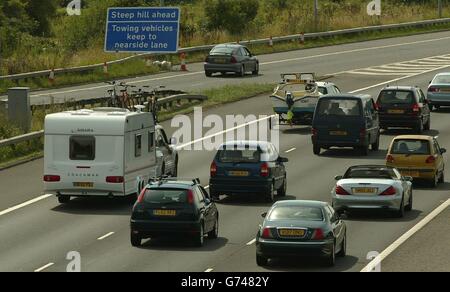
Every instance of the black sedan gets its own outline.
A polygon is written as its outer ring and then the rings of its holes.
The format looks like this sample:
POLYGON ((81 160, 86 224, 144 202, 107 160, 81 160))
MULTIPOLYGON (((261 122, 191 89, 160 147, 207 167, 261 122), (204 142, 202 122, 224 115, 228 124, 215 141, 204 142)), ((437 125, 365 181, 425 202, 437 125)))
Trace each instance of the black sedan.
POLYGON ((266 266, 270 258, 317 257, 325 259, 327 265, 334 266, 335 264, 336 255, 342 257, 346 256, 346 226, 339 216, 328 203, 312 201, 280 201, 273 205, 269 212, 262 215, 265 219, 257 235, 256 242, 256 261, 258 266, 266 266))
POLYGON ((163 180, 149 185, 142 191, 132 211, 131 224, 131 242, 132 246, 140 246, 143 239, 149 238, 153 239, 159 237, 187 236, 193 239, 197 246, 203 246, 205 234, 210 239, 215 239, 218 237, 219 219, 219 214, 216 206, 203 187, 199 184, 198 180, 188 181, 183 181, 171 178, 167 180, 163 180))
POLYGON ((247 72, 252 72, 253 75, 259 75, 259 62, 256 56, 251 53, 249 49, 244 46, 237 44, 223 44, 215 47, 211 50, 205 61, 204 67, 206 76, 211 77, 215 73, 220 73, 224 74, 229 73, 234 73, 242 77, 244 77, 247 72))

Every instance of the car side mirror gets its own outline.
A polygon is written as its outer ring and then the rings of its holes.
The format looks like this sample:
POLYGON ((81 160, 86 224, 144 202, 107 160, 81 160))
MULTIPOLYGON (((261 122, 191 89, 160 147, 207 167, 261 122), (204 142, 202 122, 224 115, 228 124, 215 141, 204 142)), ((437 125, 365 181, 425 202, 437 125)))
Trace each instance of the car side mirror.
POLYGON ((172 137, 170 140, 170 145, 176 145, 178 141, 177 140, 175 137, 172 137))
POLYGON ((441 154, 443 154, 447 153, 447 149, 443 148, 441 150, 441 154))
POLYGON ((335 176, 335 180, 338 181, 343 179, 343 176, 339 175, 337 176, 335 176))
POLYGON ((268 213, 266 212, 264 213, 262 213, 261 216, 262 218, 266 218, 268 213))
POLYGON ((156 154, 157 159, 162 159, 164 156, 163 152, 159 150, 158 151, 157 149, 156 154))
POLYGON ((212 203, 211 199, 207 198, 206 197, 204 201, 206 205, 210 205, 212 203))
POLYGON ((281 163, 285 163, 289 162, 289 159, 288 158, 280 157, 279 157, 278 161, 281 163))
POLYGON ((404 177, 404 180, 409 182, 413 182, 413 177, 409 176, 405 176, 407 177, 404 177))

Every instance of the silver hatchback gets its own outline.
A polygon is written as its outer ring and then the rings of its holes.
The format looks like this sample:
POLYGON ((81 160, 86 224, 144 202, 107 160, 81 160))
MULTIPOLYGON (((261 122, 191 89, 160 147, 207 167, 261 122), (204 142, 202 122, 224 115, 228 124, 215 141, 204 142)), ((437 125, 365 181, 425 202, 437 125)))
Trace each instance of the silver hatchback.
POLYGON ((435 108, 439 109, 442 106, 450 106, 450 73, 441 73, 436 75, 434 79, 430 83, 428 90, 428 97, 430 109, 432 110, 435 108))
POLYGON ((256 56, 253 55, 247 47, 237 44, 222 44, 213 48, 206 59, 204 65, 205 75, 210 78, 215 73, 220 73, 224 74, 229 73, 234 73, 243 78, 247 72, 252 72, 253 75, 259 75, 259 62, 256 56))

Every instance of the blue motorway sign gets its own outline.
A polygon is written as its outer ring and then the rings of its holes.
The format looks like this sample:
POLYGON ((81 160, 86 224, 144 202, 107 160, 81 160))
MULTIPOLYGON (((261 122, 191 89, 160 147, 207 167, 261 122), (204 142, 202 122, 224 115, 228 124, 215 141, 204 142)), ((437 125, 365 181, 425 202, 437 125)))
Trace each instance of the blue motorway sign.
POLYGON ((105 42, 105 52, 128 52, 142 53, 146 52, 157 53, 174 53, 178 51, 179 38, 180 8, 156 7, 157 8, 143 7, 141 8, 108 8, 105 42))

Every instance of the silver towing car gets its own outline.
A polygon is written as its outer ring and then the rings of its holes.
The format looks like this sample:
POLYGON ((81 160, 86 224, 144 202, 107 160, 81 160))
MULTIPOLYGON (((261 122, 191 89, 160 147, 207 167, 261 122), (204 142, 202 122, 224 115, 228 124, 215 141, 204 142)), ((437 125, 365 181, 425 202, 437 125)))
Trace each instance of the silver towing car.
POLYGON ((331 193, 332 197, 333 207, 340 213, 352 209, 383 209, 393 211, 397 217, 402 218, 406 211, 411 211, 413 206, 413 200, 412 177, 403 177, 397 169, 385 166, 368 165, 350 167, 347 171, 344 176, 336 176, 337 183, 331 193))

